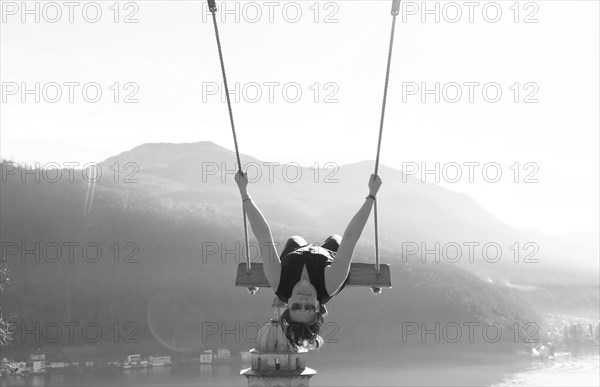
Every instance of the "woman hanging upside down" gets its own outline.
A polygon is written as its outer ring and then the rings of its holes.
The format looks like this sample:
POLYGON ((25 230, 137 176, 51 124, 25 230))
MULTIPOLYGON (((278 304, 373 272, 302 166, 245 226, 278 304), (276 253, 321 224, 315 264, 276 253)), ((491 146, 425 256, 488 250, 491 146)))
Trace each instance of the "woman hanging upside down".
POLYGON ((315 349, 324 343, 319 334, 326 311, 325 304, 345 287, 348 277, 354 249, 368 219, 377 193, 382 183, 379 176, 372 174, 368 183, 369 193, 364 203, 349 223, 342 237, 336 234, 330 235, 321 246, 307 243, 301 236, 293 236, 287 240, 280 259, 275 248, 270 228, 263 215, 247 193, 247 174, 238 171, 235 178, 238 185, 252 230, 259 243, 265 276, 279 299, 288 305, 288 309, 281 315, 280 322, 290 343, 296 347, 303 347, 307 349, 315 349))

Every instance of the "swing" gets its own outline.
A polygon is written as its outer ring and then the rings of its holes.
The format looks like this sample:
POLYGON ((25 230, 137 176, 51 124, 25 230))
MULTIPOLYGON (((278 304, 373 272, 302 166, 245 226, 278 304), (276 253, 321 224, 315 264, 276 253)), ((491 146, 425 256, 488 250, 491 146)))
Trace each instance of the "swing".
MULTIPOLYGON (((351 267, 348 280, 345 286, 366 287, 375 287, 380 289, 384 287, 391 288, 391 278, 389 265, 385 264, 381 264, 379 274, 378 274, 374 264, 358 263, 351 263, 351 267)), ((249 275, 246 263, 240 263, 238 266, 235 285, 241 287, 245 287, 250 290, 255 288, 266 287, 271 287, 264 273, 262 263, 255 263, 251 264, 251 269, 249 275)))
MULTIPOLYGON (((382 294, 382 288, 391 288, 391 277, 389 264, 380 264, 379 259, 377 202, 375 198, 374 203, 375 257, 375 264, 351 263, 348 281, 346 286, 369 287, 374 294, 382 294)), ((270 287, 264 272, 262 263, 251 264, 250 260, 246 211, 242 205, 245 241, 246 262, 238 264, 235 286, 246 287, 250 294, 255 294, 260 287, 270 287)), ((387 95, 396 18, 399 13, 400 0, 392 0, 391 16, 393 16, 388 54, 385 82, 375 166, 374 175, 377 176, 378 169, 387 95)), ((225 90, 237 161, 239 171, 243 173, 240 158, 234 123, 223 58, 216 17, 217 8, 215 0, 207 0, 209 9, 212 15, 225 90)))

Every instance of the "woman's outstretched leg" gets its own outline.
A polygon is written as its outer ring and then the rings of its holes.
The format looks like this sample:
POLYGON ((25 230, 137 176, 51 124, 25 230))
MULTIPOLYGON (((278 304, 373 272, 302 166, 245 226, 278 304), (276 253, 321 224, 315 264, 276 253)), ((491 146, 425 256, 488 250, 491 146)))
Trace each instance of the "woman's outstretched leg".
POLYGON ((342 238, 340 235, 336 234, 331 234, 331 235, 327 237, 323 244, 322 243, 321 247, 328 249, 332 251, 337 252, 338 249, 340 245, 342 238))
POLYGON ((296 235, 291 237, 290 237, 286 242, 284 249, 280 256, 282 258, 289 253, 299 248, 307 245, 308 244, 304 238, 300 236, 296 235))

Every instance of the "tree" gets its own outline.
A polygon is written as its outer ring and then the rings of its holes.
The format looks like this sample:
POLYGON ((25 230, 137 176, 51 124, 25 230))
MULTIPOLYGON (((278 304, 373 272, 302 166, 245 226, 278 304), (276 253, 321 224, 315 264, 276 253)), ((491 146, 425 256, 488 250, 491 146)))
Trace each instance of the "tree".
MULTIPOLYGON (((9 322, 6 318, 5 320, 1 301, 1 295, 0 297, 0 348, 5 346, 12 340, 9 322)), ((7 264, 6 266, 6 262, 3 258, 0 262, 0 293, 4 292, 8 286, 9 282, 7 264)))

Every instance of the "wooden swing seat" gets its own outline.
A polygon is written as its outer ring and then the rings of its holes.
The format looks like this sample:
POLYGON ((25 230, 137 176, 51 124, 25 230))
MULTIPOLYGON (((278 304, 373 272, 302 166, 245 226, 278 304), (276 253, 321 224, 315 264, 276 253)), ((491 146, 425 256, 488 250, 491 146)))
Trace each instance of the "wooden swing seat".
MULTIPOLYGON (((380 272, 378 276, 376 272, 375 264, 359 263, 352 263, 350 269, 349 278, 346 286, 380 288, 391 288, 391 277, 389 264, 380 264, 380 272)), ((251 273, 246 273, 246 263, 240 263, 238 266, 235 285, 239 287, 254 288, 271 287, 264 273, 262 263, 251 263, 251 273)))

